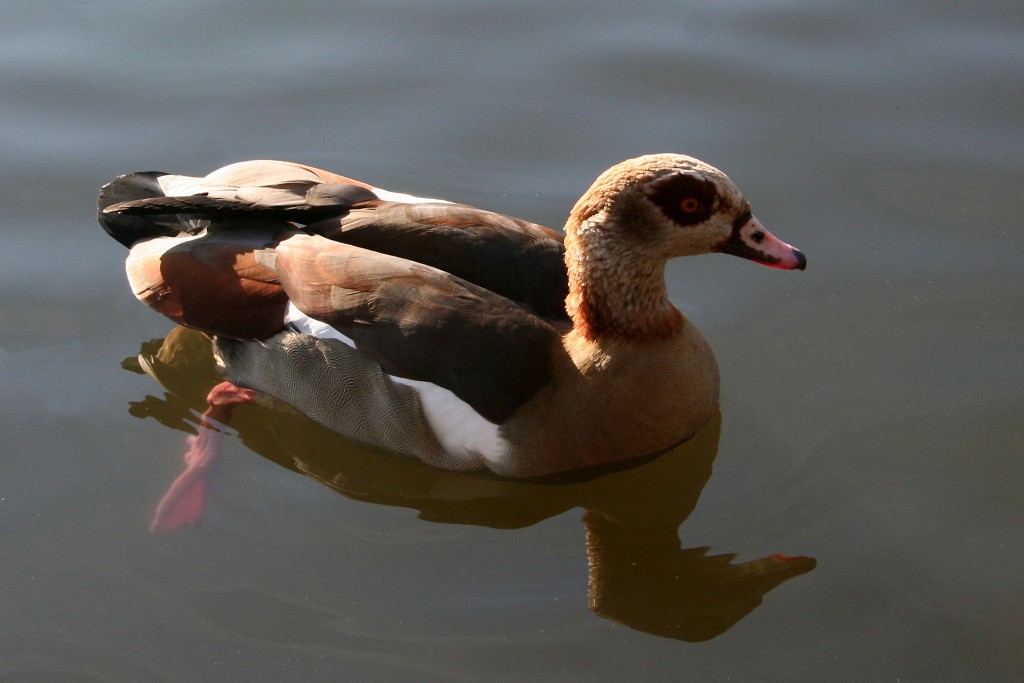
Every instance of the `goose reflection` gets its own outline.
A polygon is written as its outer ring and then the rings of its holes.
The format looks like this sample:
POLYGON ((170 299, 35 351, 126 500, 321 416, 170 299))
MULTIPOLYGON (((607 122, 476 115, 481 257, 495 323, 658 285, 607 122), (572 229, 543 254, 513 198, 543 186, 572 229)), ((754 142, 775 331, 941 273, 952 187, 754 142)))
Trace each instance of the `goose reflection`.
POLYGON ((282 466, 309 476, 352 499, 415 509, 424 520, 500 528, 522 528, 582 506, 589 565, 589 606, 595 614, 647 633, 690 642, 707 640, 722 634, 759 605, 767 591, 816 567, 814 558, 778 554, 736 564, 732 555, 710 555, 707 548, 681 548, 677 529, 692 512, 709 477, 717 451, 720 423, 719 415, 693 439, 660 456, 626 469, 595 471, 539 480, 511 480, 439 470, 414 460, 360 446, 319 425, 283 403, 267 397, 233 416, 206 401, 211 388, 219 383, 210 341, 204 334, 179 326, 164 339, 144 343, 137 358, 125 360, 125 368, 152 375, 168 391, 161 399, 151 395, 129 407, 132 416, 150 417, 171 428, 191 434, 186 471, 171 487, 156 514, 153 528, 164 529, 195 521, 201 516, 207 482, 216 465, 218 440, 224 437, 223 423, 230 419, 231 428, 250 449, 282 466))

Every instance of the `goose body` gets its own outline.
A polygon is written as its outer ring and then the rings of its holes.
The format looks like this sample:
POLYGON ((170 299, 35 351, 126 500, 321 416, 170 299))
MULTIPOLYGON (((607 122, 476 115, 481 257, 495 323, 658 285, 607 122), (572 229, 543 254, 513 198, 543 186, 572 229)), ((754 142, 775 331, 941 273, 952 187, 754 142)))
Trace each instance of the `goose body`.
POLYGON ((252 161, 232 164, 201 178, 155 173, 122 175, 103 188, 99 200, 101 226, 128 249, 127 274, 136 297, 170 319, 213 335, 224 378, 238 385, 275 396, 340 433, 453 470, 487 469, 507 477, 538 476, 655 454, 691 437, 714 414, 718 399, 718 371, 714 355, 701 334, 667 298, 663 265, 673 257, 715 252, 731 253, 778 268, 804 269, 804 255, 765 231, 734 184, 720 171, 692 157, 663 153, 624 161, 603 173, 575 205, 561 234, 536 224, 463 205, 386 191, 330 172, 290 162, 252 161))

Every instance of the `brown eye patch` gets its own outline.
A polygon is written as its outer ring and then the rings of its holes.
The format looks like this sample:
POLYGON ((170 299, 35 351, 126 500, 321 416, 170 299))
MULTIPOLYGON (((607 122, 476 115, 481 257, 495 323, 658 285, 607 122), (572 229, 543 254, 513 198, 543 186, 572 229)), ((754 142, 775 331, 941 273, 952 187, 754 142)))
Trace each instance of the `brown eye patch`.
POLYGON ((713 210, 716 196, 716 188, 713 182, 695 174, 687 173, 675 173, 655 180, 646 187, 646 195, 666 216, 679 225, 686 226, 698 224, 708 219, 713 210))

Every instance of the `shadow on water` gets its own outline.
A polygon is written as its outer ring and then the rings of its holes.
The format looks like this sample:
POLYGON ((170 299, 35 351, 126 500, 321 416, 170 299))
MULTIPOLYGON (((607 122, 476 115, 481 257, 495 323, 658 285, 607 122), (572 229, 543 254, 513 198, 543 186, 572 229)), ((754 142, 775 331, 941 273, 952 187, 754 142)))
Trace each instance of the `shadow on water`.
MULTIPOLYGON (((323 427, 279 401, 271 399, 237 411, 230 426, 250 449, 286 468, 313 478, 351 499, 415 509, 425 521, 509 529, 529 526, 577 507, 583 508, 589 570, 589 601, 592 612, 646 633, 692 642, 708 640, 722 634, 759 605, 767 591, 816 567, 814 558, 775 555, 735 564, 732 555, 707 555, 708 548, 681 548, 677 530, 692 512, 710 475, 718 447, 720 415, 690 441, 628 469, 587 473, 569 478, 522 481, 439 470, 414 460, 356 444, 323 427)), ((218 381, 209 340, 200 333, 179 326, 164 339, 143 343, 138 358, 126 359, 124 368, 153 375, 168 390, 162 399, 151 395, 129 407, 133 417, 152 417, 168 427, 195 435, 199 431, 207 394, 218 381)))

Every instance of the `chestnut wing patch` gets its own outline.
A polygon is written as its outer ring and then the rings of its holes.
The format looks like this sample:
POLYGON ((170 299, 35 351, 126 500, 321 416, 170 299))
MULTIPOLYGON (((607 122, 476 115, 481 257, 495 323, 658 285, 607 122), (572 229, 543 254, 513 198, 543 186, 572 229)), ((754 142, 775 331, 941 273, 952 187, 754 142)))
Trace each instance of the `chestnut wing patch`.
POLYGON ((141 301, 176 322, 213 334, 245 339, 269 337, 281 329, 288 300, 273 269, 266 265, 272 257, 273 237, 255 232, 231 232, 210 234, 190 239, 163 238, 142 242, 131 249, 127 262, 128 277, 134 292, 141 301))

